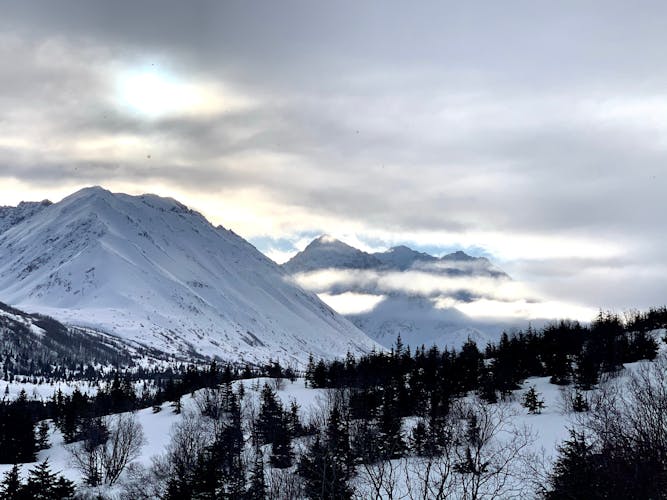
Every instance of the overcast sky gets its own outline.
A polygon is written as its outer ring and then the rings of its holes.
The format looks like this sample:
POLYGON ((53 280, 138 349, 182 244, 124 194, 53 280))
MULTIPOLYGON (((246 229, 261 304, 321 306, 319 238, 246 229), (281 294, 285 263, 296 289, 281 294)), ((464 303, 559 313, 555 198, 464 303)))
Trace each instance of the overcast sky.
POLYGON ((437 254, 460 248, 488 257, 544 298, 595 308, 643 307, 667 303, 667 24, 667 3, 657 2, 527 2, 220 1, 8 1, 3 4, 0 31, 0 206, 28 199, 59 199, 80 187, 98 183, 115 191, 171 195, 247 238, 275 260, 283 260, 319 233, 328 233, 369 251, 401 243, 437 254))

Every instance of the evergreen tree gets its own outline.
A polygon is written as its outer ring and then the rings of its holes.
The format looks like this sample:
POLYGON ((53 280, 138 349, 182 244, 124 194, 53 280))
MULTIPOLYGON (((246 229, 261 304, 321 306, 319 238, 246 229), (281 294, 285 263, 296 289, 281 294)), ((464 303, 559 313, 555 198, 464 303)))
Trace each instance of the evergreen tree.
POLYGON ((15 464, 11 469, 4 474, 2 482, 0 485, 0 500, 19 500, 26 497, 21 492, 22 485, 20 477, 20 467, 15 464))
POLYGON ((423 456, 427 455, 428 432, 426 424, 423 420, 419 420, 412 430, 410 438, 410 446, 414 454, 418 456, 423 456))
POLYGON ((468 339, 461 348, 461 352, 456 359, 456 368, 459 373, 458 379, 460 383, 459 391, 463 393, 474 390, 478 387, 478 382, 483 369, 483 356, 474 341, 468 339))
POLYGON ((574 376, 575 384, 577 388, 585 390, 591 390, 599 381, 600 369, 600 365, 597 354, 595 352, 595 347, 588 343, 577 356, 577 363, 574 376))
POLYGON ((340 404, 333 404, 330 411, 324 435, 317 435, 298 464, 298 474, 304 478, 306 496, 312 499, 329 499, 334 500, 351 498, 352 492, 349 483, 353 470, 352 455, 350 446, 349 425, 347 418, 347 408, 343 408, 340 404))
POLYGON ((480 377, 478 393, 479 397, 484 401, 492 404, 498 402, 498 396, 496 390, 496 384, 494 378, 493 372, 490 370, 484 369, 480 377))
POLYGON ((379 420, 380 441, 378 444, 382 455, 386 458, 395 458, 401 455, 405 447, 405 443, 403 439, 400 406, 398 402, 396 384, 392 382, 386 386, 383 394, 382 403, 379 420))
POLYGON ((313 371, 311 383, 311 388, 319 388, 326 387, 327 381, 327 369, 326 365, 321 358, 316 365, 313 371))
POLYGON ((280 468, 281 469, 290 467, 292 464, 294 455, 292 450, 291 441, 291 435, 288 423, 287 418, 282 418, 280 427, 276 433, 272 445, 272 452, 270 458, 271 465, 276 468, 280 468))
POLYGON ((346 500, 352 498, 352 491, 349 485, 349 475, 347 469, 331 456, 327 447, 322 441, 318 434, 307 451, 301 458, 298 467, 298 473, 304 480, 304 488, 306 496, 313 500, 346 500))
POLYGON ((29 471, 27 483, 22 489, 28 497, 34 500, 43 500, 66 499, 73 498, 75 489, 72 482, 52 472, 48 463, 48 458, 29 471))
POLYGON ((593 499, 600 498, 600 485, 595 482, 597 475, 593 458, 592 445, 588 444, 584 435, 573 430, 569 430, 571 438, 558 447, 559 454, 550 477, 550 490, 545 494, 547 500, 576 499, 593 499))
POLYGON ((572 400, 572 410, 575 412, 585 412, 589 410, 589 406, 588 402, 580 390, 576 390, 574 397, 572 400))
POLYGON ((38 427, 37 448, 38 450, 42 450, 50 448, 49 438, 49 434, 50 430, 49 425, 46 421, 41 421, 38 427))
POLYGON ((263 444, 273 443, 276 439, 279 433, 284 431, 284 427, 283 410, 281 402, 279 401, 275 392, 269 385, 265 383, 260 396, 260 408, 256 428, 259 435, 260 442, 263 444))
POLYGON ((522 405, 527 408, 530 414, 539 414, 545 406, 544 401, 539 398, 539 394, 536 390, 534 386, 531 386, 529 390, 525 393, 523 398, 522 405))
POLYGON ((326 433, 326 445, 332 459, 343 472, 345 477, 349 478, 352 467, 352 458, 350 445, 349 428, 349 422, 345 413, 345 409, 338 404, 334 404, 332 408, 327 422, 326 433))
POLYGON ((182 410, 182 404, 181 397, 177 397, 172 403, 171 406, 174 414, 180 414, 182 410))
POLYGON ((10 403, 5 401, 0 404, 0 463, 23 463, 35 461, 36 443, 33 418, 29 410, 26 393, 22 390, 16 401, 10 403))
POLYGON ((290 408, 288 416, 288 425, 289 431, 292 437, 297 437, 303 435, 304 430, 299 415, 299 406, 295 400, 293 400, 290 405, 290 408))
POLYGON ((252 471, 251 472, 250 484, 245 497, 249 500, 264 500, 266 497, 266 486, 263 455, 261 449, 258 447, 255 451, 255 457, 252 471))

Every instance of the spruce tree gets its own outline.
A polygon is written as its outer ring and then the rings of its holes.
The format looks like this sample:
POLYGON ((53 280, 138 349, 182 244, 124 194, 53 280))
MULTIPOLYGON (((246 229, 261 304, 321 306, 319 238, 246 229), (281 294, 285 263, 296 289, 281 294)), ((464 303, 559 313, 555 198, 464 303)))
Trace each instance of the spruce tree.
POLYGON ((48 458, 29 471, 27 483, 22 489, 28 497, 34 500, 43 500, 66 499, 73 498, 75 489, 72 482, 52 472, 48 463, 48 458))
POLYGON ((575 412, 585 412, 589 410, 589 406, 588 402, 580 390, 576 390, 574 397, 572 400, 572 410, 575 412))
POLYGON ((379 445, 382 455, 386 458, 395 458, 400 456, 405 447, 405 443, 403 439, 400 408, 397 397, 397 390, 395 382, 390 382, 384 389, 382 404, 379 420, 380 441, 379 445))
POLYGON ((266 486, 263 455, 261 449, 258 447, 255 451, 255 457, 252 471, 251 472, 250 484, 245 497, 249 500, 264 500, 266 497, 266 486))
POLYGON ((297 437, 302 435, 304 430, 299 415, 299 406, 295 400, 293 400, 290 405, 288 417, 288 423, 289 431, 292 437, 297 437))
POLYGON ((181 397, 177 397, 172 403, 171 405, 173 413, 177 415, 181 413, 182 409, 182 404, 181 397))
POLYGON ((592 448, 583 434, 570 429, 570 438, 558 447, 558 457, 555 463, 549 480, 551 488, 545 495, 547 500, 574 499, 590 499, 601 498, 599 494, 601 485, 596 484, 597 473, 592 448))
POLYGON ((419 420, 412 430, 410 437, 410 446, 413 453, 418 456, 425 456, 427 453, 428 432, 426 424, 423 420, 419 420))
POLYGON ((38 427, 37 447, 39 451, 40 450, 48 449, 50 447, 49 438, 49 430, 50 432, 49 424, 45 421, 41 421, 38 427))
POLYGON ((21 491, 22 485, 20 475, 20 467, 15 464, 11 469, 4 474, 2 482, 0 485, 0 500, 19 500, 21 497, 21 491))
POLYGON ((264 384, 260 397, 260 409, 256 426, 261 444, 273 443, 279 433, 282 429, 283 417, 283 410, 281 402, 278 399, 275 392, 268 384, 264 384))
POLYGON ((294 455, 292 450, 291 441, 291 435, 287 419, 285 417, 281 419, 281 424, 275 435, 272 445, 272 452, 270 458, 271 465, 276 468, 284 469, 290 467, 292 464, 294 455))
POLYGON ((522 405, 527 408, 530 414, 539 414, 545 406, 544 401, 540 399, 538 394, 534 386, 531 386, 529 390, 525 393, 523 398, 522 405))
POLYGON ((318 434, 305 454, 301 458, 298 467, 298 473, 304 480, 304 488, 307 498, 314 500, 346 500, 352 498, 352 491, 349 485, 349 477, 347 469, 331 456, 327 447, 318 434))
POLYGON ((317 435, 298 464, 298 474, 304 478, 306 496, 312 499, 339 499, 343 500, 351 498, 352 490, 349 483, 353 470, 352 455, 350 447, 349 429, 347 419, 344 411, 339 404, 334 404, 328 417, 325 431, 323 436, 317 435))
POLYGON ((577 357, 577 362, 574 377, 575 384, 578 389, 589 390, 598 384, 601 367, 594 347, 590 345, 585 345, 577 357))

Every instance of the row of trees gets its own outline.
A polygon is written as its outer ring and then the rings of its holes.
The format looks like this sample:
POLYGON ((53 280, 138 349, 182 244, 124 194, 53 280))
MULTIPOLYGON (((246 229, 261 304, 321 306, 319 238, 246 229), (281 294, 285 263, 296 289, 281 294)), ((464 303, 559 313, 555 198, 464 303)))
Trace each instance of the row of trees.
POLYGON ((398 391, 399 405, 408 412, 416 411, 428 401, 432 409, 438 406, 446 413, 448 400, 474 391, 490 403, 518 388, 521 382, 531 376, 549 376, 552 383, 562 385, 574 384, 585 391, 596 385, 601 374, 618 371, 624 364, 644 359, 655 359, 659 345, 650 330, 640 329, 638 325, 653 325, 657 321, 639 320, 645 316, 638 314, 627 321, 615 314, 601 312, 589 327, 576 322, 562 321, 548 325, 539 331, 531 328, 511 334, 503 333, 498 343, 487 345, 483 351, 472 341, 466 342, 459 351, 419 347, 414 354, 402 345, 400 337, 391 353, 375 352, 356 360, 351 354, 343 361, 338 360, 328 363, 310 360, 305 375, 309 385, 316 388, 354 387, 368 392, 363 399, 378 407, 382 390, 398 391))
POLYGON ((256 372, 249 369, 238 369, 228 364, 222 368, 214 362, 204 370, 191 365, 180 371, 169 371, 167 377, 158 380, 153 390, 138 391, 131 375, 114 372, 108 383, 99 385, 94 395, 83 394, 77 387, 69 396, 58 389, 48 401, 31 400, 23 390, 16 400, 10 401, 7 393, 0 403, 0 463, 22 463, 34 461, 36 451, 47 446, 43 436, 43 425, 38 423, 51 418, 63 434, 66 444, 85 439, 89 422, 111 414, 132 411, 142 408, 161 405, 168 401, 178 404, 182 396, 202 388, 211 387, 245 376, 253 376, 275 369, 274 363, 256 372))

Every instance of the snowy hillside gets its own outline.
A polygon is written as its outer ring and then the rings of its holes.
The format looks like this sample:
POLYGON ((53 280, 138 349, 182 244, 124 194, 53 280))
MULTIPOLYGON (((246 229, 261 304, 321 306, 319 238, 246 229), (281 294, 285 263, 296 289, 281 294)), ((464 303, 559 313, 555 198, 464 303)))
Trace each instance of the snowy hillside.
POLYGON ((10 373, 14 375, 27 374, 46 376, 56 376, 66 369, 70 372, 80 372, 82 366, 128 368, 139 362, 154 362, 167 359, 162 353, 144 348, 141 344, 124 341, 107 333, 94 330, 67 326, 50 317, 36 314, 29 314, 0 302, 0 350, 3 354, 2 366, 5 377, 10 373))
POLYGON ((403 296, 387 297, 372 310, 364 313, 347 315, 349 319, 362 330, 369 333, 376 341, 390 348, 400 334, 403 343, 415 347, 423 345, 427 346, 436 345, 442 347, 446 346, 458 348, 469 339, 484 347, 488 342, 497 340, 497 334, 486 331, 483 325, 476 323, 454 308, 438 309, 428 298, 403 296))
POLYGON ((234 233, 221 227, 214 227, 202 216, 174 200, 151 195, 135 197, 123 194, 113 194, 99 187, 82 189, 58 203, 43 207, 33 215, 13 224, 0 235, 0 299, 15 306, 51 315, 66 323, 98 329, 167 353, 197 353, 232 360, 257 360, 279 359, 286 363, 305 361, 309 352, 326 358, 351 352, 366 352, 377 345, 309 292, 304 292, 275 264, 234 233))

